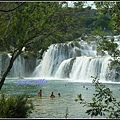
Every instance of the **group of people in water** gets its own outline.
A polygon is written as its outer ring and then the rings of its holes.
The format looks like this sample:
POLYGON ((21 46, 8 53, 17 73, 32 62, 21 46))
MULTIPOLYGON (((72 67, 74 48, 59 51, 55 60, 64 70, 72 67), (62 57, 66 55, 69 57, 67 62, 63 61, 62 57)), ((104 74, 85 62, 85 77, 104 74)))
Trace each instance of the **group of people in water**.
MULTIPOLYGON (((50 98, 55 98, 55 96, 53 92, 52 92, 50 96, 50 98)), ((42 96, 42 91, 41 89, 38 93, 41 98, 42 96)), ((59 98, 61 96, 59 92, 58 94, 59 98)))

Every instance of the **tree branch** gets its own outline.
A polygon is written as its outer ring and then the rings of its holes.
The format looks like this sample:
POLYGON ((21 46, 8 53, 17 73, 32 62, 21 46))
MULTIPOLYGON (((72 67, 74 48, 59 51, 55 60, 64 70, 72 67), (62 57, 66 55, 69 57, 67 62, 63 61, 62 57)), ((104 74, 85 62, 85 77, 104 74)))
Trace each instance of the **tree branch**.
POLYGON ((0 12, 10 12, 15 10, 24 4, 26 2, 22 2, 21 4, 14 8, 9 10, 1 10, 0 8, 0 12))

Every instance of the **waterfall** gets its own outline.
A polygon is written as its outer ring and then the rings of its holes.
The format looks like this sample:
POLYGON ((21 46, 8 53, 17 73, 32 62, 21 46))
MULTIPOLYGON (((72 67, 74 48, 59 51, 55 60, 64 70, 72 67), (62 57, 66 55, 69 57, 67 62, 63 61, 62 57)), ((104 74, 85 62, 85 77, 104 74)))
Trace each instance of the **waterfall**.
POLYGON ((63 61, 60 65, 55 75, 55 78, 69 78, 69 74, 72 68, 73 62, 74 62, 74 58, 70 59, 68 59, 63 61))
POLYGON ((83 82, 90 80, 92 80, 91 76, 95 76, 94 77, 98 76, 99 79, 104 81, 106 80, 110 80, 110 78, 106 78, 106 75, 109 75, 110 71, 109 70, 109 65, 111 57, 107 56, 108 57, 93 57, 95 58, 91 57, 81 56, 82 57, 77 57, 75 58, 73 63, 72 64, 70 68, 69 65, 70 67, 70 62, 74 60, 72 59, 71 59, 63 61, 59 67, 55 77, 63 78, 67 78, 66 77, 70 79, 80 81, 85 81, 83 82), (70 74, 64 77, 65 73, 66 73, 70 74), (68 69, 66 71, 66 65, 68 69))
MULTIPOLYGON (((14 62, 12 68, 9 73, 7 77, 18 77, 16 78, 23 77, 33 77, 46 78, 65 79, 80 81, 90 81, 92 80, 91 76, 95 77, 97 76, 100 80, 105 81, 120 81, 120 75, 119 71, 116 72, 117 67, 111 70, 109 67, 110 62, 114 59, 108 55, 107 51, 102 51, 98 53, 96 43, 93 41, 89 42, 81 40, 79 41, 74 41, 63 43, 54 44, 50 45, 46 52, 44 52, 43 57, 43 59, 39 60, 30 56, 29 55, 29 59, 24 59, 24 55, 19 55, 15 61, 14 62)), ((0 54, 0 76, 4 70, 5 71, 9 63, 11 56, 10 54, 0 54)), ((115 38, 115 42, 119 44, 117 49, 120 50, 120 44, 119 40, 120 36, 116 36, 115 38)))
MULTIPOLYGON (((23 55, 19 55, 14 62, 12 67, 10 71, 7 76, 9 78, 15 77, 16 78, 30 77, 32 73, 36 66, 36 59, 32 58, 33 59, 24 59, 24 56, 23 55)), ((7 69, 8 66, 10 61, 11 56, 8 52, 8 54, 0 54, 0 76, 1 76, 3 72, 7 69)))
POLYGON ((116 73, 115 70, 110 70, 109 66, 112 59, 107 53, 106 51, 103 51, 103 53, 97 53, 97 49, 96 44, 95 42, 88 43, 85 41, 73 41, 75 42, 62 43, 56 44, 52 44, 45 53, 44 52, 43 58, 40 63, 36 68, 33 73, 34 78, 35 77, 48 78, 62 79, 66 79, 80 81, 92 81, 93 77, 92 79, 91 76, 96 77, 97 75, 98 79, 99 79, 103 81, 116 81, 115 76, 116 73))
MULTIPOLYGON (((19 56, 18 56, 16 60, 15 60, 11 69, 8 75, 8 77, 24 77, 25 75, 25 66, 24 68, 25 64, 25 61, 23 57, 19 56)), ((9 63, 11 57, 9 53, 8 56, 9 57, 3 57, 3 60, 5 61, 1 61, 3 62, 2 64, 4 65, 2 66, 4 70, 6 69, 9 63), (4 59, 5 59, 6 60, 4 60, 4 59)))
POLYGON ((96 46, 94 44, 91 46, 90 46, 83 41, 81 42, 70 42, 66 44, 67 43, 53 44, 51 45, 47 51, 48 52, 45 52, 43 56, 43 60, 40 63, 36 68, 34 72, 33 71, 33 76, 42 77, 51 77, 55 75, 58 68, 63 61, 67 59, 72 58, 83 55, 90 56, 95 56, 96 54, 96 46))
POLYGON ((9 76, 16 77, 24 77, 25 75, 24 76, 25 72, 25 66, 24 68, 25 64, 25 61, 23 57, 19 56, 18 57, 13 64, 13 68, 11 70, 11 75, 9 76))

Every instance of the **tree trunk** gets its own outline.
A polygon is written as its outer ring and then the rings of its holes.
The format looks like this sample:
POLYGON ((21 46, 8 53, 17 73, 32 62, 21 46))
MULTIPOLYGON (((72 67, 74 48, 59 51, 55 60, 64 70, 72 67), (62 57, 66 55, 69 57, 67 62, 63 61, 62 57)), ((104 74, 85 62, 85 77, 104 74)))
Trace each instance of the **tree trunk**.
POLYGON ((6 77, 10 71, 13 65, 13 61, 14 62, 11 58, 9 65, 6 70, 2 76, 0 83, 0 90, 1 90, 4 83, 6 77))
POLYGON ((16 58, 20 55, 21 51, 19 51, 15 54, 17 55, 13 54, 11 59, 10 60, 9 64, 6 70, 2 76, 0 83, 0 90, 1 90, 3 85, 5 81, 5 79, 10 71, 16 58), (15 55, 15 56, 14 57, 14 55, 15 55))

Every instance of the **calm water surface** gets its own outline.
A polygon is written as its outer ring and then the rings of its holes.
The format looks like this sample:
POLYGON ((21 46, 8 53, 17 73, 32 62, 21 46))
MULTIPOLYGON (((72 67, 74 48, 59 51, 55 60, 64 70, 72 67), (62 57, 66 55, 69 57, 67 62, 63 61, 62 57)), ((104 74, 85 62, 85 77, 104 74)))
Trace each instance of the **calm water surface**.
MULTIPOLYGON (((23 83, 21 83, 20 84, 20 79, 7 79, 0 93, 6 93, 8 96, 13 95, 18 95, 22 94, 27 93, 32 100, 35 108, 31 114, 30 114, 29 118, 65 118, 66 112, 68 109, 68 113, 67 117, 70 118, 90 118, 90 116, 86 114, 85 113, 85 112, 87 108, 82 105, 81 105, 77 102, 75 102, 75 98, 76 99, 78 94, 82 93, 83 97, 86 101, 90 101, 93 96, 95 88, 94 87, 92 83, 78 82, 73 82, 65 80, 43 80, 48 82, 46 82, 46 84, 42 83, 38 83, 34 82, 39 80, 37 79, 21 79, 22 82, 23 80, 23 83), (44 97, 40 98, 38 95, 38 93, 41 88, 42 90, 42 96, 44 97), (55 98, 52 99, 48 96, 50 96, 51 92, 54 92, 55 98), (60 93, 61 95, 60 99, 57 94, 60 93), (85 88, 83 87, 84 85, 85 87, 85 88), (85 89, 88 88, 88 90, 85 89)), ((118 98, 116 99, 119 100, 120 100, 120 95, 119 97, 120 91, 120 83, 105 83, 107 87, 109 87, 113 92, 114 97, 118 98)))

